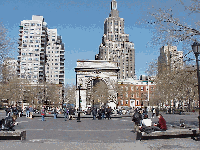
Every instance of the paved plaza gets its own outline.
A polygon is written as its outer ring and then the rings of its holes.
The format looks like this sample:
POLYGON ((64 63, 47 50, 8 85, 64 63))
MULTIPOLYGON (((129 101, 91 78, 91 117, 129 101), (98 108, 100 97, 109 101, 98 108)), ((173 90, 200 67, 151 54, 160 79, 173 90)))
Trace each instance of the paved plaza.
MULTIPOLYGON (((53 117, 46 117, 44 122, 41 121, 41 117, 36 117, 32 119, 27 118, 23 117, 17 119, 18 124, 14 129, 26 130, 27 137, 25 141, 0 141, 0 149, 64 149, 142 149, 150 149, 154 150, 159 149, 196 149, 194 150, 200 149, 200 142, 195 141, 189 138, 179 139, 167 139, 140 141, 136 141, 136 133, 132 132, 133 128, 133 123, 130 117, 114 118, 110 120, 93 120, 90 118, 81 118, 81 122, 77 122, 76 120, 70 120, 64 121, 64 118, 53 119, 53 117)), ((197 114, 191 115, 164 115, 164 117, 168 123, 175 124, 179 123, 180 119, 184 119, 188 121, 191 125, 196 126, 197 123, 198 125, 197 114)), ((5 116, 5 112, 0 112, 0 116, 1 118, 5 116)), ((155 122, 158 119, 156 118, 151 119, 155 122)))

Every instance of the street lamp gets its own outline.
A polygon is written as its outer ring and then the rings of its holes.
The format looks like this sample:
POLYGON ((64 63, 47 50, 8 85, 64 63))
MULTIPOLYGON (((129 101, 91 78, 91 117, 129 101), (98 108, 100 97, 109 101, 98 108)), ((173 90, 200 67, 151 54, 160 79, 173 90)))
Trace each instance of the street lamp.
POLYGON ((80 119, 80 97, 81 99, 80 93, 81 83, 78 87, 79 91, 79 110, 77 120, 77 122, 81 122, 80 119))
MULTIPOLYGON (((192 49, 194 53, 196 58, 197 70, 198 85, 198 89, 199 99, 199 114, 198 118, 199 120, 199 133, 200 131, 200 83, 199 68, 199 61, 198 57, 200 53, 200 43, 196 42, 194 42, 192 46, 192 49)), ((198 136, 197 140, 200 141, 200 137, 198 136)))

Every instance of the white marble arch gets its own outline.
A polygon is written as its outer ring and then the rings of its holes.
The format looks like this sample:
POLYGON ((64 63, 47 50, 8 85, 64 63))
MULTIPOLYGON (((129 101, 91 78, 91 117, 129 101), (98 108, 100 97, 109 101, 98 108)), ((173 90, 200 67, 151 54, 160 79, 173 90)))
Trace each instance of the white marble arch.
POLYGON ((89 91, 92 87, 93 83, 94 80, 98 79, 103 81, 108 87, 109 98, 109 102, 116 103, 117 103, 117 94, 114 87, 117 82, 117 74, 119 70, 119 69, 117 66, 117 62, 101 60, 78 60, 77 63, 77 67, 75 68, 76 76, 76 108, 80 107, 79 106, 79 91, 78 86, 81 85, 80 93, 81 99, 81 108, 82 110, 86 110, 92 99, 89 96, 89 91))

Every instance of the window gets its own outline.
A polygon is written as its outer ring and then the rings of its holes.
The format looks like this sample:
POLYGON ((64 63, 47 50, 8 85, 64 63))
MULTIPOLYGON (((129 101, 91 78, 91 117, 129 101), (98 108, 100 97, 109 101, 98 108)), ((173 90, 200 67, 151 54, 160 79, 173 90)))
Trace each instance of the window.
POLYGON ((131 91, 134 91, 133 85, 131 88, 131 91))
POLYGON ((137 91, 139 89, 137 85, 136 88, 137 91))
POLYGON ((55 65, 58 65, 58 63, 55 63, 55 65))
POLYGON ((121 105, 123 105, 123 100, 120 101, 121 105))
POLYGON ((24 26, 29 26, 29 23, 25 23, 24 26))
POLYGON ((139 101, 137 99, 136 101, 136 105, 139 105, 139 101))
POLYGON ((141 91, 145 90, 144 89, 143 85, 142 87, 141 85, 141 91))
POLYGON ((126 97, 128 98, 128 93, 126 93, 126 97))
POLYGON ((128 100, 126 100, 126 105, 128 105, 128 100))
POLYGON ((126 87, 126 91, 128 91, 128 87, 126 87))
POLYGON ((136 93, 136 97, 139 98, 139 93, 136 93))

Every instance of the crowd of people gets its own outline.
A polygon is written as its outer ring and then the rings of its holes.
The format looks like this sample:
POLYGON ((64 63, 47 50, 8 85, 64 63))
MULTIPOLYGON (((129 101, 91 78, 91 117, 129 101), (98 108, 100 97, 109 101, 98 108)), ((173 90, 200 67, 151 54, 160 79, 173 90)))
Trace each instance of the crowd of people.
POLYGON ((102 119, 103 120, 107 118, 108 120, 111 119, 112 110, 111 107, 103 108, 103 107, 99 109, 95 108, 92 109, 93 120, 96 120, 97 117, 99 121, 100 120, 102 119))
POLYGON ((167 127, 166 122, 162 115, 160 113, 159 115, 159 110, 156 108, 152 108, 152 116, 150 119, 148 116, 148 112, 146 108, 145 109, 141 109, 140 107, 140 109, 136 108, 132 118, 132 120, 135 124, 134 125, 134 129, 133 131, 135 132, 140 130, 141 131, 151 131, 149 132, 156 131, 163 131, 167 130, 167 127), (153 125, 151 118, 154 118, 155 113, 158 118, 158 123, 154 123, 153 125))

